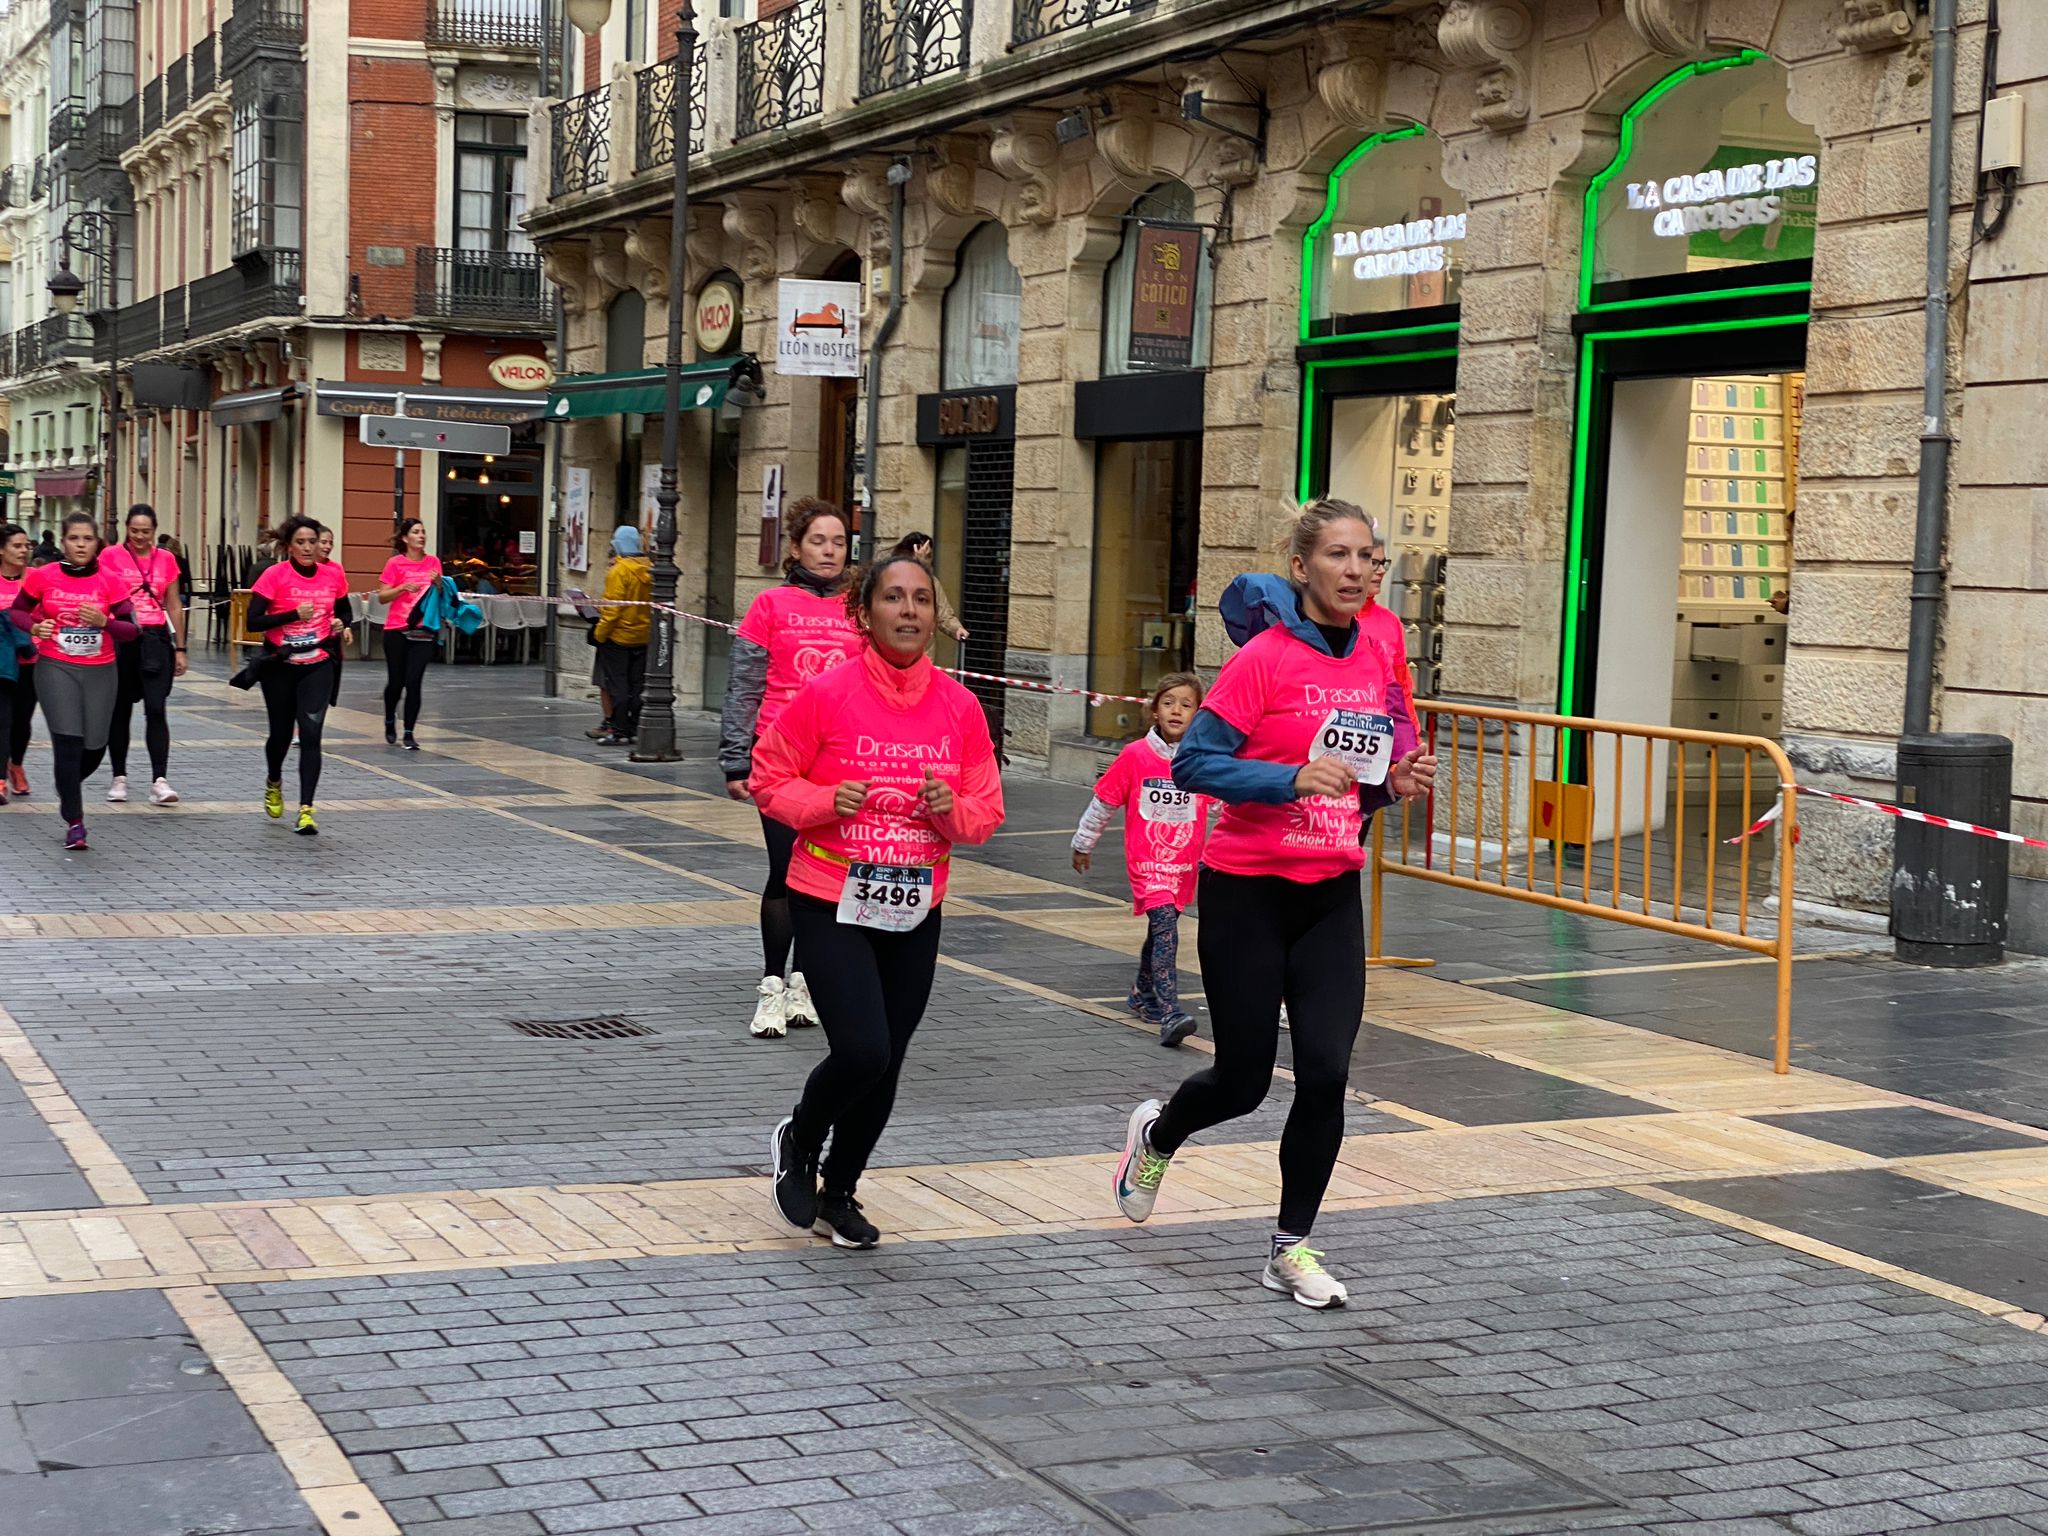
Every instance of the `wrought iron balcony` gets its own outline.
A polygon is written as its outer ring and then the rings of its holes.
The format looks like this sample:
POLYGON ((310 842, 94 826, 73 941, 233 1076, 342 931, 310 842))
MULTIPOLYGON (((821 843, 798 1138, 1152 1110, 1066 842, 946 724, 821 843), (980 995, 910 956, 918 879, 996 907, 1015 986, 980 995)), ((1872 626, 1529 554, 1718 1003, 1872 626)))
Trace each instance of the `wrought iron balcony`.
POLYGON ((0 211, 14 210, 26 206, 29 200, 28 189, 30 170, 26 164, 15 164, 0 170, 0 211))
POLYGON ((968 62, 972 24, 972 0, 861 0, 860 95, 864 98, 927 81, 962 67, 968 62))
POLYGON ((232 76, 262 53, 295 57, 305 35, 305 0, 238 0, 235 9, 222 26, 219 69, 223 76, 232 76))
POLYGON ((84 108, 82 99, 73 97, 53 105, 49 128, 49 144, 53 154, 67 147, 82 137, 84 130, 84 108))
POLYGON ((12 361, 15 376, 28 375, 49 367, 82 362, 91 355, 92 339, 89 324, 83 315, 53 315, 12 333, 12 361))
POLYGON ((190 93, 192 100, 198 101, 210 94, 218 84, 216 65, 216 39, 214 34, 209 33, 193 42, 190 53, 190 93))
POLYGON ((189 67, 187 57, 181 56, 171 62, 165 71, 163 92, 165 121, 173 121, 184 112, 189 104, 189 67))
POLYGON ((559 102, 551 108, 551 197, 557 197, 601 187, 608 177, 611 106, 609 87, 603 86, 559 102))
MULTIPOLYGON (((678 71, 676 57, 653 63, 638 72, 635 117, 635 170, 642 171, 673 164, 673 114, 678 71)), ((688 110, 689 122, 689 153, 693 156, 704 153, 705 144, 709 65, 704 40, 700 38, 693 53, 688 110)))
POLYGON ((49 190, 51 165, 47 156, 40 156, 32 163, 30 182, 28 193, 31 201, 41 200, 49 190))
POLYGON ((141 95, 141 135, 146 138, 158 131, 163 126, 163 83, 161 77, 151 80, 144 85, 141 95))
POLYGON ((772 130, 780 130, 822 112, 826 29, 824 0, 798 0, 795 5, 736 31, 738 78, 737 136, 742 138, 772 130))
POLYGON ((435 46, 515 52, 539 52, 545 25, 543 0, 433 0, 426 27, 426 42, 435 46))
POLYGON ((419 246, 416 250, 417 274, 416 311, 419 318, 441 321, 472 321, 544 323, 551 318, 549 301, 542 278, 538 252, 491 251, 419 246))
POLYGON ((1019 46, 1064 32, 1128 16, 1143 16, 1156 8, 1157 0, 1013 0, 1012 43, 1019 46))

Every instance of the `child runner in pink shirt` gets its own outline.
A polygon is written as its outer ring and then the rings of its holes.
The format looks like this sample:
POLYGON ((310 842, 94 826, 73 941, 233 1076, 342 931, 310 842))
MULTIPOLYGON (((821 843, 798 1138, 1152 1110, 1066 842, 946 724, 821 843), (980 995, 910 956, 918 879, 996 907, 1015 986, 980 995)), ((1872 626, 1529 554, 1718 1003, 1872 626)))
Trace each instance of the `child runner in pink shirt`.
POLYGON ((933 983, 952 846, 985 842, 1004 818, 1000 774, 982 706, 964 686, 934 668, 927 654, 936 620, 936 587, 931 572, 914 558, 888 556, 864 573, 852 606, 867 642, 855 660, 822 672, 800 689, 753 748, 750 792, 764 813, 796 831, 788 878, 797 960, 807 976, 830 1050, 772 1137, 773 1199, 779 1218, 798 1231, 815 1231, 843 1247, 872 1248, 880 1234, 861 1214, 854 1190, 888 1121, 909 1041, 922 1017, 933 983))
POLYGON ((1072 842, 1072 867, 1085 875, 1091 866, 1092 852, 1119 809, 1126 813, 1125 860, 1136 912, 1149 920, 1128 1007, 1157 1027, 1162 1046, 1176 1047, 1197 1029, 1195 1020, 1180 1007, 1177 988, 1178 922, 1182 910, 1192 903, 1211 800, 1174 786, 1171 762, 1203 699, 1203 687, 1195 673, 1176 672, 1161 679, 1147 707, 1152 726, 1144 737, 1127 745, 1098 782, 1072 842))

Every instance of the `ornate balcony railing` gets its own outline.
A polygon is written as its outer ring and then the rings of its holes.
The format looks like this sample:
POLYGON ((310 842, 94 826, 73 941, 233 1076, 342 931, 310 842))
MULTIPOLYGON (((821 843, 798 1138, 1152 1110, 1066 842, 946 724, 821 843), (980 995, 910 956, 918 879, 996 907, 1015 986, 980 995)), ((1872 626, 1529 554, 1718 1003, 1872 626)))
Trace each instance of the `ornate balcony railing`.
POLYGON ((83 315, 52 315, 11 334, 12 368, 16 376, 31 374, 44 368, 85 360, 93 350, 90 324, 83 315))
POLYGON ((298 251, 274 249, 263 250, 264 261, 246 261, 186 285, 185 327, 178 337, 167 337, 165 342, 203 337, 252 321, 295 316, 301 312, 301 265, 298 251))
POLYGON ((1012 42, 1020 46, 1056 34, 1127 16, 1142 16, 1155 8, 1158 0, 1013 0, 1012 42))
POLYGON ((161 77, 151 80, 144 85, 141 95, 141 135, 146 138, 159 130, 163 124, 163 83, 161 77))
POLYGON ((427 20, 426 41, 431 45, 507 51, 539 51, 544 27, 544 0, 434 0, 427 20))
POLYGON ((47 156, 39 156, 32 164, 28 193, 30 201, 41 200, 49 190, 51 166, 47 156))
POLYGON ((417 274, 416 313, 422 319, 544 323, 552 317, 537 252, 484 251, 420 246, 416 250, 417 274))
POLYGON ((15 163, 0 170, 0 211, 12 210, 25 207, 29 199, 27 189, 30 177, 29 166, 15 163))
POLYGON ((609 88, 604 86, 556 103, 551 110, 551 197, 556 197, 600 187, 608 177, 611 106, 609 88))
POLYGON ((171 62, 164 74, 163 100, 165 121, 173 121, 184 112, 189 104, 189 66, 187 57, 181 56, 171 62))
POLYGON ((743 138, 761 132, 783 129, 822 112, 826 29, 824 0, 801 0, 773 16, 741 28, 734 34, 738 49, 738 91, 737 136, 743 138))
POLYGON ((53 154, 67 147, 83 136, 84 127, 84 108, 82 99, 75 97, 56 103, 52 109, 49 130, 49 144, 53 154))
POLYGON ((236 8, 222 26, 219 69, 222 75, 232 76, 261 52, 296 53, 305 36, 305 0, 237 0, 236 8))
POLYGON ((860 95, 864 98, 921 83, 965 66, 969 59, 969 40, 972 30, 972 0, 861 0, 860 95))
POLYGON ((190 94, 193 101, 201 100, 215 89, 218 83, 216 64, 216 39, 214 34, 209 33, 193 42, 190 53, 190 94))
MULTIPOLYGON (((679 62, 672 57, 645 67, 638 73, 635 115, 635 170, 644 171, 673 163, 673 114, 679 62)), ((689 151, 692 156, 704 153, 708 96, 708 61, 704 41, 700 38, 694 51, 689 104, 689 151)))

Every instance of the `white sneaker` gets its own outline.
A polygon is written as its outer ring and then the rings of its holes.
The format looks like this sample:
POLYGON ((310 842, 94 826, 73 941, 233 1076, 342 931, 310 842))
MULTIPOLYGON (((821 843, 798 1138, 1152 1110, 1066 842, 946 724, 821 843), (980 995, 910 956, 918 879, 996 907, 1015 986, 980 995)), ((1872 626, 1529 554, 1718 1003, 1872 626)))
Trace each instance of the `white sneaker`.
POLYGON ((785 1020, 790 1027, 815 1027, 820 1021, 802 973, 793 971, 788 977, 784 993, 785 1020))
POLYGON ((113 778, 105 798, 109 804, 120 804, 128 801, 128 782, 125 776, 118 775, 113 778))
POLYGON ((781 977, 764 977, 759 986, 757 1007, 750 1026, 751 1036, 758 1038, 782 1038, 786 1033, 787 1028, 785 988, 781 977))
POLYGON ((1113 1195, 1120 1210, 1131 1222, 1142 1223, 1152 1213, 1160 1184, 1171 1160, 1152 1152, 1144 1139, 1146 1133, 1159 1116, 1162 1105, 1155 1099, 1145 1101, 1134 1110, 1128 1124, 1126 1145, 1113 1181, 1113 1195))
POLYGON ((159 806, 178 804, 179 796, 165 778, 158 778, 153 781, 150 792, 151 804, 159 806))
POLYGON ((1349 1297, 1346 1288, 1324 1270, 1320 1261, 1322 1254, 1301 1241, 1269 1260, 1262 1276, 1262 1284, 1268 1289, 1291 1294, 1297 1303, 1313 1309, 1331 1309, 1344 1307, 1349 1297))

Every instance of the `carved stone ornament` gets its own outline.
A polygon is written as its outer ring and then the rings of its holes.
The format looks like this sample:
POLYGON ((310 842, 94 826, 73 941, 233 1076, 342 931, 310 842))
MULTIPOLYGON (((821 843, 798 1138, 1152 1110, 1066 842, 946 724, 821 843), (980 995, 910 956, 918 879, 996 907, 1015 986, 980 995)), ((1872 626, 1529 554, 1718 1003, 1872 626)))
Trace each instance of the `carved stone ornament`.
POLYGON ((633 286, 625 247, 626 237, 624 230, 609 229, 596 232, 589 239, 591 269, 609 290, 606 301, 633 286))
POLYGON ((791 221, 800 238, 817 247, 836 247, 844 244, 841 217, 845 207, 836 193, 838 188, 821 177, 805 177, 797 180, 791 205, 791 221))
MULTIPOLYGON (((947 135, 933 142, 931 158, 924 165, 924 188, 933 203, 946 214, 961 218, 973 218, 976 213, 976 184, 981 168, 982 142, 963 135, 947 135)), ((874 213, 885 215, 888 208, 887 170, 884 166, 877 174, 882 196, 881 206, 874 213)))
POLYGON ((1012 113, 1000 121, 989 148, 989 158, 997 172, 1018 189, 1019 216, 1027 223, 1050 224, 1057 215, 1057 146, 1046 113, 1012 113))
POLYGON ((404 372, 408 362, 406 338, 400 334, 376 332, 361 332, 358 336, 358 365, 363 372, 404 372))
POLYGON ((1455 67, 1480 69, 1472 122, 1494 131, 1507 131, 1525 124, 1529 116, 1530 75, 1536 26, 1526 0, 1449 0, 1439 27, 1439 44, 1446 60, 1455 67))
POLYGON ((663 302, 668 296, 670 253, 669 218, 661 217, 641 220, 626 236, 623 248, 634 287, 648 299, 663 302))
POLYGON ((777 271, 776 238, 777 233, 776 202, 770 198, 753 195, 730 195, 725 198, 724 229, 739 250, 738 271, 748 282, 764 282, 775 276, 777 271))
POLYGON ((1158 120, 1156 103, 1150 94, 1141 91, 1119 90, 1112 93, 1112 114, 1106 121, 1098 123, 1094 131, 1094 139, 1104 158, 1119 177, 1128 182, 1144 183, 1156 179, 1154 168, 1153 137, 1158 120))
POLYGON ((1322 62, 1315 79, 1318 95, 1337 123, 1356 132, 1378 127, 1384 119, 1385 67, 1377 46, 1385 39, 1385 30, 1354 22, 1336 24, 1322 30, 1322 62))
POLYGON ((556 241, 541 246, 544 275, 562 292, 565 307, 570 314, 601 312, 622 289, 608 286, 594 264, 589 244, 583 241, 556 241))
POLYGON ((693 288, 700 279, 725 267, 725 236, 721 210, 691 207, 686 238, 685 251, 688 279, 693 288))
POLYGON ((1705 52, 1705 20, 1703 0, 1625 0, 1625 14, 1631 26, 1648 46, 1659 53, 1678 58, 1697 58, 1705 52))
POLYGON ((505 71, 464 68, 457 75, 455 90, 458 101, 465 107, 488 109, 522 108, 534 98, 535 87, 532 81, 521 79, 505 71))
POLYGON ((1439 29, 1443 18, 1444 6, 1439 3, 1393 18, 1387 52, 1390 58, 1412 61, 1430 61, 1440 57, 1439 29))
POLYGON ((1842 0, 1842 20, 1835 31, 1839 45, 1861 51, 1874 51, 1902 45, 1911 37, 1915 25, 1911 7, 1906 0, 1842 0))

